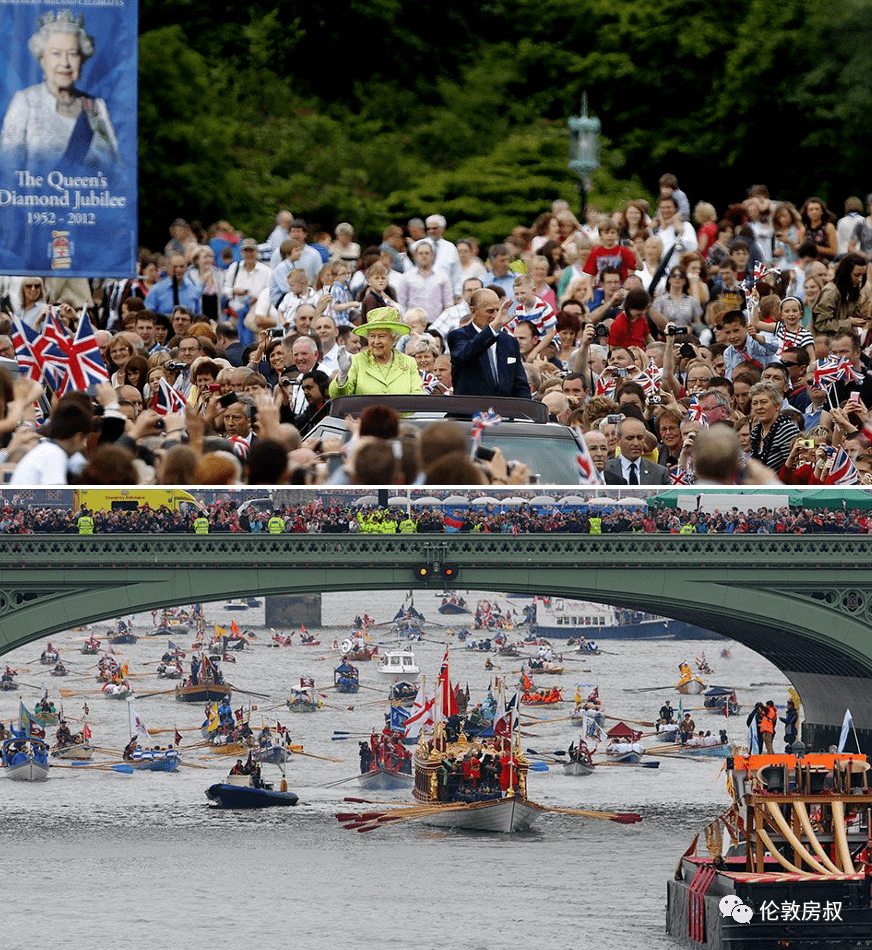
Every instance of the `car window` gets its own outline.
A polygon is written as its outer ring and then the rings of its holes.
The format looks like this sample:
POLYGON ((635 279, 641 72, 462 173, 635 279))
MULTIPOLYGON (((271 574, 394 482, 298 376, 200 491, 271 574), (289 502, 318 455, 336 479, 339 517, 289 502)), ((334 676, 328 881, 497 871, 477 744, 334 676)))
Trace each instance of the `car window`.
POLYGON ((564 438, 552 436, 543 438, 532 436, 516 435, 505 430, 499 431, 499 426, 486 432, 484 444, 494 447, 499 447, 507 461, 517 460, 526 464, 530 469, 532 474, 539 476, 537 480, 538 484, 578 484, 579 472, 577 458, 580 452, 574 439, 568 435, 564 438))

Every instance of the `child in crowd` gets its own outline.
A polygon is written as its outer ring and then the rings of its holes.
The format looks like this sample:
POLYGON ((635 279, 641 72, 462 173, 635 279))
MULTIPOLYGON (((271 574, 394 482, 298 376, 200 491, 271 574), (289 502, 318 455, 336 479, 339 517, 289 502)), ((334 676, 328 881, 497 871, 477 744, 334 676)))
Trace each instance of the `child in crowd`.
POLYGON ((734 372, 739 365, 747 363, 751 364, 761 373, 767 364, 773 361, 780 345, 778 339, 770 333, 758 331, 755 326, 753 334, 750 332, 742 310, 731 310, 726 313, 722 320, 725 341, 729 344, 724 352, 725 374, 728 379, 732 380, 734 372))
POLYGON ((332 300, 327 312, 333 318, 337 325, 347 325, 352 322, 351 317, 353 313, 358 307, 358 303, 353 299, 348 285, 351 274, 349 265, 343 260, 337 260, 332 263, 331 268, 333 279, 330 289, 330 293, 332 300))
POLYGON ((677 214, 686 221, 690 219, 690 207, 689 200, 686 194, 682 191, 679 188, 676 176, 670 173, 665 173, 659 178, 658 184, 660 197, 672 197, 675 202, 677 214))
POLYGON ((287 330, 294 326, 294 319, 297 309, 303 304, 309 304, 314 307, 318 302, 318 294, 308 283, 306 272, 300 268, 295 268, 290 271, 288 275, 289 292, 281 299, 278 305, 279 321, 287 330))
POLYGON ((604 215, 599 221, 599 233, 601 244, 593 248, 582 269, 584 273, 595 279, 595 284, 599 287, 602 271, 607 267, 619 268, 621 276, 621 284, 625 281, 630 273, 642 267, 634 252, 628 248, 620 245, 618 239, 619 234, 618 227, 612 219, 604 215))
POLYGON ((738 264, 731 258, 727 258, 720 266, 719 278, 712 295, 712 300, 721 300, 730 305, 730 309, 744 310, 747 302, 745 290, 739 283, 737 278, 738 264))
POLYGON ((780 360, 786 350, 793 348, 804 348, 808 352, 810 361, 815 359, 815 346, 814 339, 810 332, 802 326, 803 308, 802 302, 796 297, 788 296, 781 300, 775 295, 768 295, 760 300, 759 313, 755 319, 755 310, 753 306, 751 312, 752 323, 762 330, 773 333, 779 343, 777 355, 780 360))
POLYGON ((535 294, 533 277, 524 273, 515 278, 513 283, 514 295, 514 305, 511 311, 512 319, 506 326, 507 331, 513 334, 519 322, 528 321, 534 325, 539 335, 539 342, 528 355, 526 360, 531 361, 537 355, 555 338, 557 319, 554 309, 535 294))
POLYGON ((389 287, 389 270, 381 261, 376 261, 368 267, 366 271, 367 289, 361 304, 361 309, 364 321, 370 310, 385 307, 393 307, 403 314, 403 309, 393 298, 393 289, 389 287))

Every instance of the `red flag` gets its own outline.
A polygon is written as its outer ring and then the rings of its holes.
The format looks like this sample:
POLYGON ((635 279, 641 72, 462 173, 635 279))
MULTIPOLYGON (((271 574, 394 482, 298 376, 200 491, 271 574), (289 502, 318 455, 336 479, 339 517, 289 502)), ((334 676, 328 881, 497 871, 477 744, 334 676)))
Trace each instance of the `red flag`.
POLYGON ((453 692, 450 688, 448 662, 448 650, 446 647, 437 681, 437 688, 436 693, 439 694, 441 688, 441 696, 440 700, 443 718, 457 714, 457 707, 453 692))
POLYGON ((277 733, 280 735, 282 735, 287 731, 278 720, 276 723, 277 733))
POLYGON ((85 722, 83 726, 82 733, 84 739, 87 740, 91 739, 92 735, 89 725, 85 722))
POLYGON ((181 743, 183 738, 177 728, 174 737, 174 743, 177 747, 181 743))

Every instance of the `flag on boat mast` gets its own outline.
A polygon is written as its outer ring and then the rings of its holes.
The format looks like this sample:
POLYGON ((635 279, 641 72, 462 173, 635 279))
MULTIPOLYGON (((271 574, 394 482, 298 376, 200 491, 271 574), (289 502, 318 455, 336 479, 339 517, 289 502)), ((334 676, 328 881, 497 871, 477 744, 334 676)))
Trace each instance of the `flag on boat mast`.
POLYGON ((405 730, 404 734, 406 738, 418 738, 423 726, 430 726, 434 725, 433 708, 435 701, 435 695, 428 700, 424 700, 425 686, 423 681, 418 687, 412 711, 405 723, 405 730))
POLYGON ((838 748, 838 752, 840 753, 844 752, 846 741, 850 730, 853 724, 853 719, 850 710, 846 708, 842 726, 838 748))
POLYGON ((131 738, 137 736, 142 740, 148 741, 149 735, 148 730, 142 718, 135 710, 131 703, 128 705, 129 713, 130 732, 131 738))

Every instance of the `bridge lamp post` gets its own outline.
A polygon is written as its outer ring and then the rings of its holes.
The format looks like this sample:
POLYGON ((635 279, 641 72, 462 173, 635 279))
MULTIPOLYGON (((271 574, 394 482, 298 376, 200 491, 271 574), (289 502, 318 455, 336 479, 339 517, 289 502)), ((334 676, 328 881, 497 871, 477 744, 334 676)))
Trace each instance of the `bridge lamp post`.
POLYGON ((570 134, 570 157, 568 165, 571 171, 579 177, 579 189, 581 213, 581 222, 583 225, 586 205, 586 194, 592 187, 590 177, 600 166, 600 138, 601 124, 599 118, 587 116, 587 96, 585 91, 582 100, 582 115, 569 117, 568 123, 570 134))

